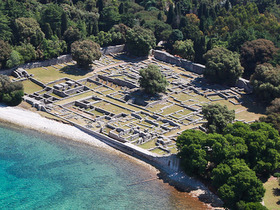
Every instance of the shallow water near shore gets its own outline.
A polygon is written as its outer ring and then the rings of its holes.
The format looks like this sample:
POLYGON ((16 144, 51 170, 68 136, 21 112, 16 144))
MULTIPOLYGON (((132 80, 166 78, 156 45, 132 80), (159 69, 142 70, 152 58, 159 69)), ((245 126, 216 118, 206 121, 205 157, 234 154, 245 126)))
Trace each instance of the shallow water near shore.
POLYGON ((8 127, 0 123, 0 188, 1 192, 0 197, 0 205, 1 209, 206 209, 206 206, 196 198, 192 198, 189 194, 185 193, 179 192, 161 180, 156 179, 156 172, 153 167, 148 167, 122 154, 91 146, 84 144, 79 144, 71 141, 22 128, 8 127), (150 181, 142 182, 149 179, 150 181))

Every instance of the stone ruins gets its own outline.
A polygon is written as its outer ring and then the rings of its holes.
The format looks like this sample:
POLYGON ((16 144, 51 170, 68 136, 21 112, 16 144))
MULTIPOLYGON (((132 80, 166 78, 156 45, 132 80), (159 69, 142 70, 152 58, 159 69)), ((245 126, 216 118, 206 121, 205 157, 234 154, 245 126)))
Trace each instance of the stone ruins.
MULTIPOLYGON (((27 79, 41 87, 41 90, 24 96, 24 100, 31 104, 39 110, 47 112, 73 124, 81 126, 93 132, 100 133, 124 143, 130 143, 160 154, 176 153, 175 145, 177 136, 183 131, 188 128, 200 127, 203 122, 201 113, 201 109, 204 104, 216 102, 226 102, 238 107, 242 102, 242 96, 246 94, 245 90, 237 87, 226 87, 218 85, 211 85, 206 83, 201 75, 187 70, 183 68, 153 58, 139 61, 135 60, 129 60, 124 54, 116 54, 114 55, 103 55, 101 59, 94 62, 93 68, 96 73, 92 76, 78 80, 74 80, 66 77, 45 84, 37 78, 28 76, 27 79), (141 92, 138 82, 139 76, 139 70, 145 68, 150 64, 157 65, 166 77, 169 83, 166 93, 151 98, 141 92)), ((77 68, 71 63, 65 63, 60 66, 71 66, 71 68, 77 68)), ((48 67, 42 67, 47 71, 48 67)))

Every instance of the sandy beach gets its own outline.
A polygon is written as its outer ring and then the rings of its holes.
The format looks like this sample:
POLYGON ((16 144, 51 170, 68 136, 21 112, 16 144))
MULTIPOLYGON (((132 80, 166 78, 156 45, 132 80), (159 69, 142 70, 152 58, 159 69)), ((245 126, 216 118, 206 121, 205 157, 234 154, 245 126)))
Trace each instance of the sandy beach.
POLYGON ((35 112, 30 111, 17 107, 9 107, 4 105, 0 105, 0 121, 9 123, 14 124, 41 132, 61 137, 70 139, 76 141, 86 143, 96 147, 100 147, 112 150, 114 149, 90 135, 87 134, 77 128, 73 126, 54 121, 43 117, 35 112))

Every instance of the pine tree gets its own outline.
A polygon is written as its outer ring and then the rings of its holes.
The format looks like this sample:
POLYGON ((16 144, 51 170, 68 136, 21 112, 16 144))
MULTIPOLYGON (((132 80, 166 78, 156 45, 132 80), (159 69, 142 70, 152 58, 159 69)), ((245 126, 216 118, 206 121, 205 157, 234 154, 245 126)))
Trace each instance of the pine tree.
POLYGON ((53 32, 49 23, 46 23, 45 26, 45 35, 46 39, 51 39, 52 35, 53 37, 53 32))
POLYGON ((65 34, 63 33, 67 30, 68 26, 68 21, 67 16, 65 12, 64 11, 61 17, 61 34, 65 34))
POLYGON ((119 14, 123 14, 124 12, 124 6, 122 2, 121 5, 120 3, 118 10, 119 8, 119 14))
POLYGON ((172 24, 175 14, 174 13, 174 9, 172 4, 170 4, 167 16, 167 21, 165 21, 169 24, 172 24))
POLYGON ((104 4, 103 0, 99 0, 96 2, 96 6, 98 9, 99 13, 101 13, 102 12, 104 8, 104 4))

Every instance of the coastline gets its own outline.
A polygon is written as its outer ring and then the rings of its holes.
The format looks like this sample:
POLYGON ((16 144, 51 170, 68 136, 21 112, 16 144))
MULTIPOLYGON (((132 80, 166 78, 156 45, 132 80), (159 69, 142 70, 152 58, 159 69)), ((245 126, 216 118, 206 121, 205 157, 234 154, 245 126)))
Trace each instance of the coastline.
POLYGON ((44 133, 64 138, 80 143, 88 144, 92 146, 104 149, 109 152, 115 152, 123 155, 127 157, 131 158, 139 164, 144 165, 155 173, 160 172, 158 177, 181 191, 185 191, 189 193, 192 197, 196 197, 203 202, 210 208, 216 209, 222 205, 220 200, 206 187, 201 183, 193 178, 189 177, 183 172, 178 172, 174 173, 174 171, 158 170, 153 166, 146 162, 135 157, 128 155, 113 148, 105 143, 73 126, 42 117, 40 114, 18 107, 9 107, 4 105, 0 105, 0 121, 5 122, 11 124, 18 125, 26 128, 31 129, 44 133))

